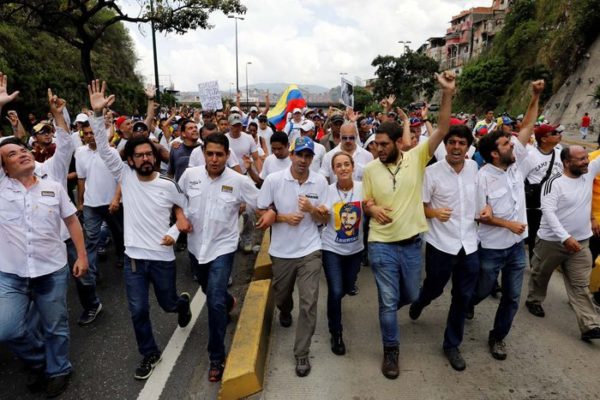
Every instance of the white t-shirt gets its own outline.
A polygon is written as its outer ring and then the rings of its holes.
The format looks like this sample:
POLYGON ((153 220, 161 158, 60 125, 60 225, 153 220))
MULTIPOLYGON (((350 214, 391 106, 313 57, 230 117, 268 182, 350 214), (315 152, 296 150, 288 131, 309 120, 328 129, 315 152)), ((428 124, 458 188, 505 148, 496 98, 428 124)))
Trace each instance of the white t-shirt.
MULTIPOLYGON (((253 137, 247 133, 241 132, 240 137, 236 138, 231 138, 231 133, 227 133, 226 135, 229 141, 229 148, 230 152, 235 153, 237 159, 242 161, 244 155, 252 156, 252 153, 257 152, 257 146, 255 141, 253 137)), ((247 172, 242 162, 241 164, 239 164, 243 173, 247 172)))
MULTIPOLYGON (((353 180, 362 181, 363 171, 366 164, 373 160, 373 156, 369 151, 365 150, 358 146, 357 146, 352 156, 354 164, 353 180)), ((320 173, 326 177, 332 183, 337 182, 337 178, 334 173, 331 164, 332 157, 337 153, 343 151, 340 144, 325 154, 322 163, 320 173)))
POLYGON ((453 210, 450 219, 444 223, 436 218, 427 218, 429 229, 424 235, 424 240, 439 250, 445 253, 457 255, 463 247, 467 255, 476 251, 478 246, 477 227, 475 220, 479 213, 477 209, 475 195, 478 166, 474 160, 466 160, 461 172, 456 173, 444 158, 425 169, 422 198, 424 203, 428 203, 433 208, 449 208, 453 210))
POLYGON ((265 142, 268 154, 272 154, 270 139, 273 134, 273 130, 267 125, 266 129, 262 130, 259 128, 257 132, 259 138, 263 138, 264 142, 265 142))
POLYGON ((267 176, 271 174, 285 169, 291 167, 291 161, 289 157, 282 159, 277 158, 274 154, 270 154, 272 155, 267 156, 263 163, 262 171, 260 172, 259 177, 264 180, 267 176))
POLYGON ((101 117, 91 117, 90 123, 96 137, 97 151, 108 168, 121 184, 124 210, 124 235, 125 253, 133 259, 168 261, 175 260, 173 247, 160 245, 162 240, 169 230, 169 225, 172 207, 176 205, 184 209, 187 205, 187 198, 174 180, 158 174, 152 181, 141 181, 134 170, 127 164, 122 161, 118 155, 110 151, 105 130, 103 126, 105 120, 101 117))
POLYGON ((593 183, 594 179, 600 172, 600 159, 595 159, 588 165, 588 173, 576 178, 571 178, 559 173, 548 180, 544 185, 541 197, 542 218, 538 232, 538 237, 544 240, 563 242, 571 236, 579 241, 589 239, 592 235, 590 216, 591 210, 593 183))
MULTIPOLYGON (((109 205, 113 198, 117 187, 117 182, 113 174, 109 171, 96 150, 92 150, 89 146, 82 146, 77 149, 75 154, 77 178, 81 179, 85 179, 84 206, 95 207, 109 205)), ((118 151, 113 148, 109 150, 119 156, 118 151)))
POLYGON ((337 182, 329 185, 327 196, 325 204, 328 208, 330 217, 328 223, 322 233, 321 237, 323 250, 327 250, 342 255, 350 255, 358 253, 364 249, 363 235, 364 219, 364 214, 362 208, 362 183, 357 181, 353 181, 353 188, 350 192, 346 193, 337 188, 337 182))
POLYGON ((286 124, 283 131, 284 132, 288 135, 288 141, 290 145, 294 143, 295 139, 301 136, 301 127, 304 120, 303 116, 300 122, 296 122, 292 119, 289 120, 286 124))
POLYGON ((314 144, 314 148, 315 154, 314 153, 313 159, 310 166, 311 171, 314 171, 315 173, 319 173, 321 169, 323 160, 324 156, 325 158, 326 151, 325 147, 318 142, 313 140, 314 144))
POLYGON ((252 209, 256 208, 258 190, 248 177, 226 168, 218 178, 214 179, 210 178, 205 167, 195 167, 186 169, 179 181, 180 186, 189 199, 188 207, 184 211, 194 228, 192 232, 188 234, 188 249, 198 260, 201 265, 212 261, 222 255, 235 252, 237 248, 239 232, 238 225, 238 214, 240 205, 243 201, 252 209))
MULTIPOLYGON (((261 188, 258 199, 258 209, 265 209, 274 204, 278 214, 287 214, 299 212, 298 201, 300 196, 306 196, 315 207, 325 203, 327 195, 328 185, 325 179, 322 175, 310 171, 307 181, 300 185, 296 179, 291 175, 290 168, 268 175, 261 188)), ((318 224, 309 213, 304 212, 304 217, 296 227, 283 222, 273 224, 269 252, 271 256, 290 259, 303 257, 321 249, 321 241, 318 229, 318 224)))
MULTIPOLYGON (((192 152, 189 159, 188 167, 204 166, 206 163, 204 155, 202 146, 197 146, 192 152)), ((227 167, 232 168, 239 165, 237 158, 234 153, 230 151, 229 156, 227 162, 227 167)))
MULTIPOLYGON (((544 154, 536 147, 532 147, 528 149, 527 162, 527 172, 524 174, 526 179, 532 184, 540 183, 546 174, 549 167, 552 156, 552 153, 544 154)), ((555 157, 552 170, 550 177, 558 173, 562 173, 563 169, 563 165, 560 156, 560 150, 554 148, 555 157)))

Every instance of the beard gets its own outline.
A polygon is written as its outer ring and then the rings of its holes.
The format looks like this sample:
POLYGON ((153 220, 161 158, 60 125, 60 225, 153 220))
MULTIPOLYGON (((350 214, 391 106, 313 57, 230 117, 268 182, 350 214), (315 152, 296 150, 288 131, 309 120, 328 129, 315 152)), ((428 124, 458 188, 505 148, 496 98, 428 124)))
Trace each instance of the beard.
POLYGON ((155 171, 154 170, 154 166, 152 163, 145 161, 147 162, 142 163, 139 167, 134 167, 134 168, 139 175, 144 176, 148 176, 152 175, 155 171))
POLYGON ((395 145, 392 150, 385 159, 381 160, 384 164, 395 163, 398 159, 399 151, 395 145))

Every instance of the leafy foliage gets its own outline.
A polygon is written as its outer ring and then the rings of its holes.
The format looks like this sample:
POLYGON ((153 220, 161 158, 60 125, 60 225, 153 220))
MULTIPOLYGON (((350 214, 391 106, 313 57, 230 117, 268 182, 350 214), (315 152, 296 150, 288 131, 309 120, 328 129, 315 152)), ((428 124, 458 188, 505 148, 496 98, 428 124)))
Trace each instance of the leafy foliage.
POLYGON ((354 109, 357 111, 365 111, 367 107, 372 106, 370 105, 377 104, 376 100, 372 93, 371 93, 363 87, 355 86, 354 89, 354 109))
POLYGON ((438 71, 439 65, 436 61, 424 55, 410 51, 408 51, 400 57, 378 55, 372 62, 372 66, 376 67, 375 74, 377 78, 374 84, 374 93, 377 98, 382 98, 392 94, 396 95, 398 105, 404 105, 410 103, 418 96, 423 94, 427 97, 431 97, 435 88, 435 82, 434 73, 438 71))
POLYGON ((505 59, 501 57, 495 57, 493 58, 480 58, 471 63, 464 68, 459 78, 458 84, 460 89, 459 96, 459 102, 464 105, 467 105, 478 112, 482 112, 491 109, 495 109, 506 87, 506 82, 510 80, 512 72, 505 59))

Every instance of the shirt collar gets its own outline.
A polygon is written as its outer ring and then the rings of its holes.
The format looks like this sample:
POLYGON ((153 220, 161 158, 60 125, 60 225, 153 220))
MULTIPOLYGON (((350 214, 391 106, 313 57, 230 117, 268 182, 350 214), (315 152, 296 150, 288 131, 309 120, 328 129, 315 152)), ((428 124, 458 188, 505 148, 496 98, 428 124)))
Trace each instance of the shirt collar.
MULTIPOLYGON (((290 167, 285 169, 284 178, 285 180, 290 181, 298 181, 292 176, 291 171, 291 165, 290 167)), ((314 183, 314 173, 309 168, 309 174, 307 180, 303 183, 314 183)))

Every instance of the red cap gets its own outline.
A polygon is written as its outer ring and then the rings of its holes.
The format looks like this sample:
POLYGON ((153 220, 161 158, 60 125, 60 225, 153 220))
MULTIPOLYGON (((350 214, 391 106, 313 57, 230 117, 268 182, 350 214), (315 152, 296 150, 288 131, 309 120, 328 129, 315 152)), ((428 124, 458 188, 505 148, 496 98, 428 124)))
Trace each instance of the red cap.
POLYGON ((476 134, 483 136, 487 134, 488 133, 488 129, 487 126, 483 125, 476 129, 476 134))
POLYGON ((459 125, 464 125, 466 122, 467 121, 456 118, 450 118, 450 126, 459 125))
POLYGON ((549 124, 540 124, 540 125, 534 128, 534 132, 536 140, 540 140, 541 138, 545 137, 550 133, 555 131, 558 126, 558 125, 554 126, 549 124))
POLYGON ((115 122, 116 128, 119 129, 120 129, 121 124, 128 119, 128 118, 124 116, 120 116, 115 122))

